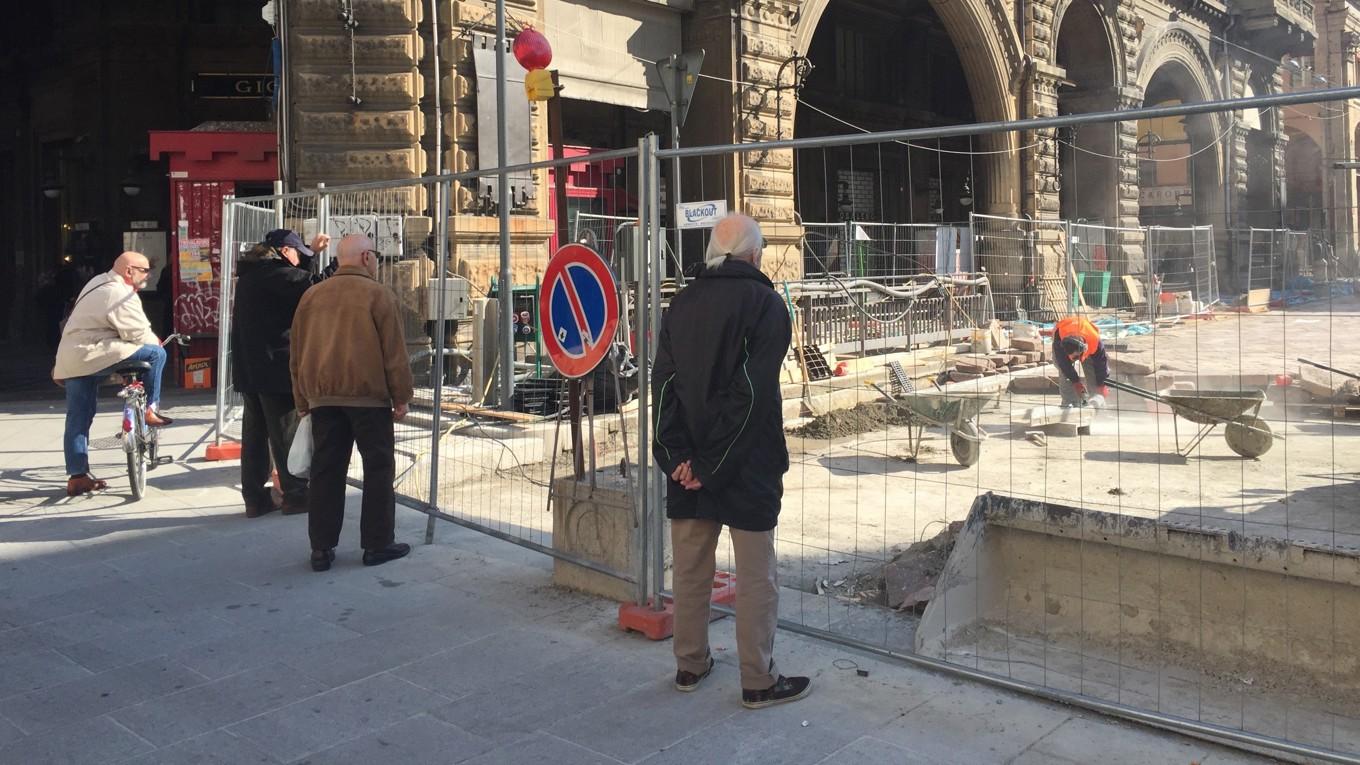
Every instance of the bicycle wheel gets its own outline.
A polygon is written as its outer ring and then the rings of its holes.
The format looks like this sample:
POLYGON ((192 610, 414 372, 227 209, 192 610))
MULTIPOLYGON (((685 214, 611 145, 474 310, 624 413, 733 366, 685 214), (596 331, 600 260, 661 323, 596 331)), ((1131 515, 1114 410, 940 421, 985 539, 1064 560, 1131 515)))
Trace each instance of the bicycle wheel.
POLYGON ((133 440, 127 449, 128 472, 133 500, 139 500, 144 496, 146 484, 146 450, 144 414, 134 410, 132 428, 126 436, 133 440))

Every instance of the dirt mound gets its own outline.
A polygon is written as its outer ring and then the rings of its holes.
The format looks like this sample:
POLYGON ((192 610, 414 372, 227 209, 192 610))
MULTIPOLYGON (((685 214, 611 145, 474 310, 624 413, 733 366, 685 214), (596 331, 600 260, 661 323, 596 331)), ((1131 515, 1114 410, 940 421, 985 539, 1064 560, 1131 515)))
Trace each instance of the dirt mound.
POLYGON ((890 402, 868 402, 847 410, 835 410, 820 416, 791 432, 794 436, 818 439, 831 439, 878 431, 891 427, 908 425, 911 421, 910 409, 903 404, 890 402))

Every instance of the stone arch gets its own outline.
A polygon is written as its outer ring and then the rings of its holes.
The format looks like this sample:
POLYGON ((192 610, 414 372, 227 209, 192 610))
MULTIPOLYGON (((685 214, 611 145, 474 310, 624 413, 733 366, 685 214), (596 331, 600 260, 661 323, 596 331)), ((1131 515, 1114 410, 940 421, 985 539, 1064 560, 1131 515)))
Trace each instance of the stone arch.
MULTIPOLYGON (((1121 51, 1108 14, 1099 0, 1067 0, 1055 12, 1050 61, 1063 73, 1063 81, 1056 86, 1056 105, 1058 114, 1078 114, 1116 110, 1124 81, 1121 51)), ((1067 220, 1096 221, 1109 225, 1117 222, 1119 216, 1118 143, 1118 124, 1075 127, 1058 131, 1059 215, 1067 220)))
MULTIPOLYGON (((1017 101, 1011 88, 1021 70, 1023 59, 1010 13, 1000 0, 929 0, 954 45, 970 89, 976 119, 981 122, 1010 121, 1017 118, 1017 101)), ((1013 214, 1019 211, 1020 172, 1019 136, 1013 133, 984 135, 978 139, 978 150, 988 152, 976 158, 988 179, 985 198, 979 200, 980 211, 999 214, 1013 214)), ((790 29, 794 55, 807 55, 822 17, 833 0, 807 0, 790 29)))
MULTIPOLYGON (((1144 224, 1199 225, 1217 222, 1220 235, 1226 232, 1223 221, 1225 194, 1223 158, 1236 139, 1224 130, 1232 125, 1234 117, 1229 113, 1193 115, 1181 118, 1161 118, 1147 121, 1149 134, 1155 132, 1160 142, 1168 131, 1186 146, 1173 152, 1185 155, 1185 163, 1177 168, 1163 159, 1157 164, 1150 164, 1157 177, 1152 186, 1166 188, 1187 187, 1191 190, 1192 204, 1184 208, 1176 198, 1174 220, 1167 220, 1166 214, 1139 208, 1144 224), (1170 181, 1164 176, 1176 176, 1178 180, 1170 181)), ((1206 74, 1212 72, 1205 52, 1187 32, 1174 30, 1153 42, 1140 58, 1139 83, 1148 107, 1174 99, 1185 104, 1219 99, 1217 84, 1206 74)), ((1150 159, 1158 152, 1155 142, 1147 144, 1150 159)), ((1139 129, 1141 147, 1144 128, 1140 120, 1139 129)), ((1146 183, 1145 173, 1140 173, 1140 184, 1146 183)))
POLYGON ((1169 64, 1178 65, 1183 73, 1184 81, 1200 94, 1204 100, 1221 100, 1223 96, 1212 60, 1203 41, 1196 37, 1192 29, 1181 23, 1168 24, 1161 33, 1147 42, 1139 52, 1136 68, 1138 86, 1145 91, 1158 71, 1169 64))
MULTIPOLYGON (((1127 84, 1127 51, 1124 44, 1124 36, 1120 33, 1118 19, 1111 9, 1113 3, 1096 0, 1060 0, 1055 9, 1052 26, 1055 41, 1068 11, 1078 2, 1087 3, 1093 6, 1097 13, 1104 31, 1104 39, 1110 53, 1110 64, 1113 75, 1113 83, 1115 87, 1122 87, 1127 84)), ((1051 46, 1050 63, 1057 63, 1058 53, 1058 45, 1051 46)))

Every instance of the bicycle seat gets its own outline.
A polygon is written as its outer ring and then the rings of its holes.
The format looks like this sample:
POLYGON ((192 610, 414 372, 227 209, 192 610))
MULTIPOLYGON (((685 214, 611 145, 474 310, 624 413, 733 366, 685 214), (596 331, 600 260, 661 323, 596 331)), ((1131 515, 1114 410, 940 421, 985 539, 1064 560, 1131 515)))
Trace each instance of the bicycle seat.
POLYGON ((115 373, 121 375, 135 375, 149 372, 151 368, 150 362, 140 361, 125 361, 118 364, 115 368, 115 373))

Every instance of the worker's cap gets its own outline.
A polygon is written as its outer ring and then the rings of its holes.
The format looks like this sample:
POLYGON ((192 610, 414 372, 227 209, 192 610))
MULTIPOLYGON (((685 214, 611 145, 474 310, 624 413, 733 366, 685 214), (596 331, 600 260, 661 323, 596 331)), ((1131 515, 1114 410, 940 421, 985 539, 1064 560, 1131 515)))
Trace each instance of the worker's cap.
POLYGON ((280 249, 284 247, 291 247, 295 249, 301 254, 308 257, 313 256, 313 251, 306 245, 298 234, 288 229, 278 229, 269 232, 264 239, 264 243, 275 249, 280 249))

